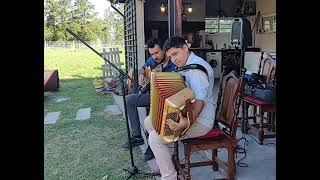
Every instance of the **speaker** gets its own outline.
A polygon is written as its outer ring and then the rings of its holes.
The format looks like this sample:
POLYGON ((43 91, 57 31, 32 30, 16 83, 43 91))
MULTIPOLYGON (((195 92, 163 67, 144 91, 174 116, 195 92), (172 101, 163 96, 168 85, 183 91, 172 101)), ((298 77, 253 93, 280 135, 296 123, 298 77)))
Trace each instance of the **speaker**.
POLYGON ((59 81, 59 79, 58 70, 44 70, 44 91, 57 91, 60 86, 59 81))
POLYGON ((239 49, 245 48, 249 46, 252 46, 252 37, 251 24, 249 20, 245 18, 235 18, 233 21, 232 25, 231 36, 231 45, 233 45, 236 47, 241 48, 239 49))

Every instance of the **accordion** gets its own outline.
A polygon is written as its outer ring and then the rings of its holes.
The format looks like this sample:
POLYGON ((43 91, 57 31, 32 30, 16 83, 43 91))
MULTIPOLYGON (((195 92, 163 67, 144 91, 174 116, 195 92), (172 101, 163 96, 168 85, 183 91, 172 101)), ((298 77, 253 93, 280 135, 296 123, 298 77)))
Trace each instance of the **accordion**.
POLYGON ((184 84, 184 80, 180 74, 176 72, 151 72, 150 83, 150 96, 151 100, 150 111, 150 118, 152 122, 153 127, 163 140, 169 143, 177 141, 179 137, 185 133, 193 122, 192 104, 190 103, 194 102, 195 98, 193 91, 184 84), (175 131, 171 130, 166 123, 166 119, 171 119, 176 122, 179 122, 179 113, 181 112, 183 116, 187 118, 189 122, 189 126, 183 130, 175 131))

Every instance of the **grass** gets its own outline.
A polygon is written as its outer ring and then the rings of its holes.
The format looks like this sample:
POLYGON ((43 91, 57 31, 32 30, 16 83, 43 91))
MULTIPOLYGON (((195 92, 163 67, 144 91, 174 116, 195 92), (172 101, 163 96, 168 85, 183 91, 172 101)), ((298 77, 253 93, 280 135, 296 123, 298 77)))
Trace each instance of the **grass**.
MULTIPOLYGON (((45 61, 43 66, 47 69, 53 69, 55 68, 59 70, 59 74, 62 79, 70 79, 86 77, 86 78, 99 77, 102 75, 102 70, 101 65, 104 64, 104 60, 92 51, 87 50, 83 51, 45 51, 44 56, 45 61)), ((121 50, 122 52, 120 56, 120 61, 125 64, 124 54, 124 50, 121 50)), ((122 65, 122 69, 124 69, 126 65, 122 65)))
MULTIPOLYGON (((126 141, 127 137, 125 121, 122 116, 116 116, 110 117, 104 113, 105 107, 114 103, 112 95, 96 95, 93 83, 94 79, 101 79, 102 72, 101 67, 103 60, 94 53, 90 51, 78 51, 74 52, 68 51, 45 51, 44 56, 44 69, 58 69, 60 80, 60 87, 58 92, 44 92, 44 116, 49 112, 61 111, 59 119, 55 124, 44 125, 44 179, 49 180, 54 179, 125 179, 129 174, 122 169, 130 167, 130 157, 129 152, 120 148, 120 145, 126 141), (91 116, 89 120, 77 121, 75 119, 76 114, 79 109, 91 107, 91 116), (60 98, 65 98, 64 101, 56 101, 60 98)), ((142 161, 142 154, 139 148, 135 147, 133 150, 135 164, 141 171, 150 172, 146 163, 142 161)), ((130 179, 141 179, 141 176, 135 176, 130 179)), ((144 179, 155 179, 149 177, 144 179)))

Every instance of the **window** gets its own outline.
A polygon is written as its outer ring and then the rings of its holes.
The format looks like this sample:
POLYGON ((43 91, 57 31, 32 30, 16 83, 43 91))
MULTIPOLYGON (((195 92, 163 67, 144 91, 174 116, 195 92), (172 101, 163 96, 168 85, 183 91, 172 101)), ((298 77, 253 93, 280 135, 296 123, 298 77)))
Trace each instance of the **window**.
POLYGON ((213 33, 217 33, 219 30, 218 19, 210 19, 206 18, 205 21, 205 32, 213 33))
POLYGON ((223 19, 217 18, 206 18, 205 21, 205 32, 212 33, 230 33, 232 28, 232 19, 228 19, 224 18, 223 19))
POLYGON ((226 33, 231 32, 232 26, 232 21, 234 21, 230 19, 226 20, 222 19, 220 20, 219 21, 219 32, 224 33, 226 33))
POLYGON ((267 15, 263 15, 262 18, 262 33, 272 33, 276 32, 276 15, 274 14, 271 14, 267 15))
POLYGON ((266 32, 270 32, 271 30, 270 24, 271 24, 269 20, 264 20, 264 31, 266 32))

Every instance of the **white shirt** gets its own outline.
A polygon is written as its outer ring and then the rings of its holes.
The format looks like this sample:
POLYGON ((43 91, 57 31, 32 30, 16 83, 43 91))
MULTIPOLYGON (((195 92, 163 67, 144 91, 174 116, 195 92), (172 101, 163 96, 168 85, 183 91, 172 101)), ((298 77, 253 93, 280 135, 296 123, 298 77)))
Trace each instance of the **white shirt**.
POLYGON ((186 65, 191 64, 198 64, 204 66, 208 73, 208 77, 205 72, 202 71, 197 69, 193 69, 185 71, 181 71, 180 73, 184 76, 185 76, 186 85, 190 88, 192 89, 195 94, 195 99, 197 100, 201 100, 204 102, 204 106, 197 118, 196 121, 205 126, 212 127, 213 127, 214 122, 215 118, 216 102, 214 102, 213 94, 214 80, 214 73, 212 67, 204 60, 200 57, 191 52, 186 63, 186 65))

